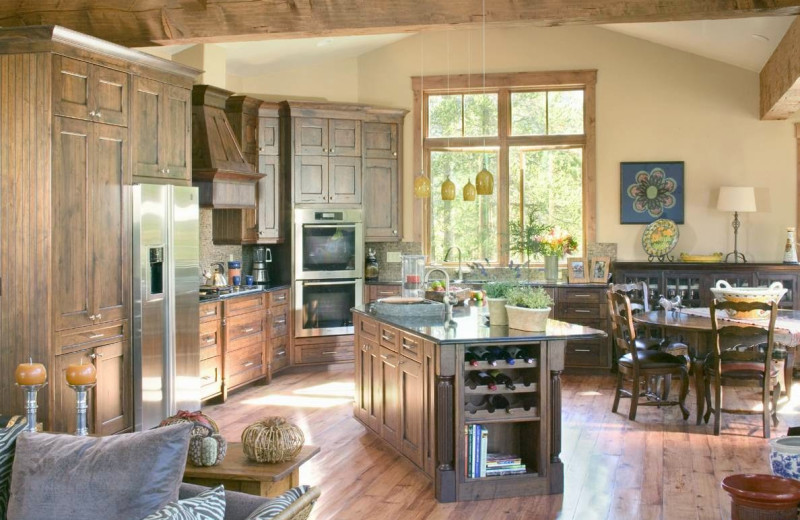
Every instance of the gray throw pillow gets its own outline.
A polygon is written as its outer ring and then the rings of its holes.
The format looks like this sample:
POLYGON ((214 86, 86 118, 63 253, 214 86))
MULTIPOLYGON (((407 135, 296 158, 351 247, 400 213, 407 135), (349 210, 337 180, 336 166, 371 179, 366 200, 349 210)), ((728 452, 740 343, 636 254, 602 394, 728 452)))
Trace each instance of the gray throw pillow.
POLYGON ((140 520, 178 498, 178 491, 184 470, 192 424, 187 423, 141 432, 104 437, 78 437, 64 434, 24 433, 18 437, 12 473, 8 520, 39 520, 43 519, 76 520, 140 520))
POLYGON ((16 439, 27 423, 26 418, 21 416, 13 416, 4 428, 0 429, 0 520, 4 520, 6 517, 7 506, 9 497, 12 468, 14 459, 16 439))
POLYGON ((269 520, 273 518, 283 511, 308 491, 309 486, 303 485, 290 489, 290 490, 271 500, 263 506, 258 508, 249 515, 246 520, 269 520))
POLYGON ((212 489, 209 489, 191 498, 168 503, 164 508, 148 516, 142 520, 224 520, 226 505, 224 487, 220 485, 212 489))

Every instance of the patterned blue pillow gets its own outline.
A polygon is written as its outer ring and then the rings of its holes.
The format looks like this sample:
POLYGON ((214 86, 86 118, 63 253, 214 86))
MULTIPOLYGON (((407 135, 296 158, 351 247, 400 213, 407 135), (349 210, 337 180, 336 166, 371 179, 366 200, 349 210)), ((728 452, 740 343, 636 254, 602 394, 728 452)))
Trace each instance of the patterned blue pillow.
POLYGON ((258 508, 249 515, 246 520, 270 520, 286 509, 291 504, 308 491, 309 486, 303 485, 294 488, 271 500, 266 504, 258 508))
POLYGON ((0 519, 6 519, 7 508, 9 497, 11 475, 14 457, 17 436, 21 433, 27 422, 26 418, 22 416, 14 416, 0 431, 0 519))
POLYGON ((224 520, 226 504, 225 500, 224 487, 220 485, 216 488, 210 489, 190 498, 169 503, 163 508, 157 512, 149 515, 142 520, 224 520))

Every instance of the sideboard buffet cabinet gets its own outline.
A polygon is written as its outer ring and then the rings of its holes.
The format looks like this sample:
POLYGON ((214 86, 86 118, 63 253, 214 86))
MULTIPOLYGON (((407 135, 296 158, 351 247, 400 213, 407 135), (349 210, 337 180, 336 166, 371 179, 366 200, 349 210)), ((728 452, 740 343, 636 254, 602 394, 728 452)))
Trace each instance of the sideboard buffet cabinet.
POLYGON ((484 324, 484 311, 476 307, 455 307, 453 320, 447 322, 442 316, 402 317, 395 314, 379 314, 373 303, 354 308, 356 369, 354 414, 356 418, 433 479, 437 501, 445 502, 562 493, 564 486, 563 464, 561 460, 561 379, 568 340, 605 338, 607 334, 600 330, 549 319, 546 331, 528 332, 484 324), (493 456, 498 459, 504 453, 505 463, 514 464, 515 470, 491 471, 493 456), (494 367, 491 359, 477 360, 471 356, 487 350, 493 351, 498 358, 494 367), (470 443, 470 433, 475 436, 479 426, 484 433, 480 450, 477 442, 470 443), (496 388, 480 377, 483 372, 491 372, 498 383, 496 388))

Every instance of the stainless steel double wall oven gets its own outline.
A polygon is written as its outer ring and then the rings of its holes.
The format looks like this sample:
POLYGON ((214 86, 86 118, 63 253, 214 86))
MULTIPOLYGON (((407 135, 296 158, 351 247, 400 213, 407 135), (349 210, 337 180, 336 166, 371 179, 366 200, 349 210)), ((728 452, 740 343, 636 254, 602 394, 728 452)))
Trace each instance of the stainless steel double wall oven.
POLYGON ((295 337, 302 337, 353 334, 353 326, 351 308, 362 303, 363 287, 364 238, 361 209, 316 209, 304 208, 294 210, 293 256, 295 295, 295 337))

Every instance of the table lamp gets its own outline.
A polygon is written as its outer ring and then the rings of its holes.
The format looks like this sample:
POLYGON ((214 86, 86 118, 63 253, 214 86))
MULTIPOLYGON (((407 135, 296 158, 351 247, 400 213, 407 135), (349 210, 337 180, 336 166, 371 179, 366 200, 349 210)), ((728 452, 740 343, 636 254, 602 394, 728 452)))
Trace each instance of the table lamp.
POLYGON ((734 232, 734 251, 726 255, 725 260, 727 263, 729 257, 733 254, 734 263, 738 263, 739 259, 743 262, 747 262, 744 254, 738 251, 738 231, 740 224, 738 212, 756 212, 755 192, 753 187, 728 187, 724 186, 719 188, 719 195, 717 205, 717 209, 721 211, 734 212, 734 219, 732 225, 734 232))

